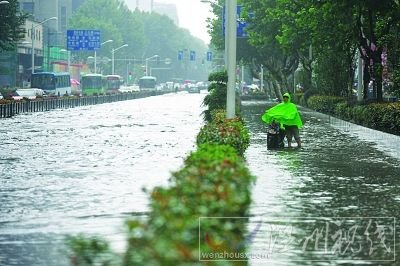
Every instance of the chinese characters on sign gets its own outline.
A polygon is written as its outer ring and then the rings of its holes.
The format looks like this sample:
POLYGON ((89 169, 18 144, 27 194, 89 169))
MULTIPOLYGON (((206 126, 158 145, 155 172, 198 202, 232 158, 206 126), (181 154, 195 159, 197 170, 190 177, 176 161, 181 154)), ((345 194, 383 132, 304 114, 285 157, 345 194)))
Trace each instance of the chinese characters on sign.
POLYGON ((84 50, 96 50, 100 48, 101 39, 100 36, 100 31, 98 30, 68 30, 67 33, 67 50, 71 51, 71 50, 75 51, 84 50))

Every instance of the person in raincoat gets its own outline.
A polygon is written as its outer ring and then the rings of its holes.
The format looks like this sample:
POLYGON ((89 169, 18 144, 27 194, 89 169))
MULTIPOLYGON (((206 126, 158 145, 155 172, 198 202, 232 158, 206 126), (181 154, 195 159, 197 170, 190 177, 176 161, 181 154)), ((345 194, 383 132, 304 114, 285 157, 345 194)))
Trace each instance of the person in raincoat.
POLYGON ((284 101, 269 109, 263 114, 262 119, 265 123, 270 124, 274 122, 279 122, 281 128, 285 130, 288 144, 288 147, 291 147, 292 140, 293 136, 297 143, 297 147, 300 148, 301 146, 301 140, 299 134, 299 130, 303 124, 299 113, 297 109, 296 105, 291 102, 291 97, 289 93, 285 93, 283 96, 283 100, 284 101))

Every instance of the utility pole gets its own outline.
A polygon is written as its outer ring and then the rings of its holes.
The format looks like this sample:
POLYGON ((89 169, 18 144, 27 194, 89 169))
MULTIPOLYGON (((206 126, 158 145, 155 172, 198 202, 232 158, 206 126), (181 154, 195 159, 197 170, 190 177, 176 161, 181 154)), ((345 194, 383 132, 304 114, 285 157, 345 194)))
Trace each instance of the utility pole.
POLYGON ((234 118, 236 114, 235 110, 236 96, 235 88, 236 86, 236 39, 237 11, 237 0, 226 0, 226 7, 227 11, 226 15, 227 19, 227 25, 226 36, 228 41, 226 44, 228 64, 227 69, 228 74, 227 93, 227 102, 226 106, 227 110, 227 118, 234 118))
POLYGON ((260 83, 261 91, 264 92, 264 75, 263 70, 263 66, 261 63, 261 72, 260 83))

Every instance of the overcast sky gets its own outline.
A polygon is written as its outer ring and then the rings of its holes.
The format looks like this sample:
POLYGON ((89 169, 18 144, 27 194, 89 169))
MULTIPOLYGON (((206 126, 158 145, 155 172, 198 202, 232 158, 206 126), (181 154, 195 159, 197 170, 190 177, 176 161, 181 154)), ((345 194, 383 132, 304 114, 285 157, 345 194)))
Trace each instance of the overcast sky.
POLYGON ((205 3, 201 3, 200 0, 155 0, 155 2, 159 2, 172 3, 176 5, 178 13, 179 21, 180 25, 179 26, 183 28, 187 28, 193 35, 203 40, 208 44, 210 40, 209 34, 207 32, 207 27, 206 19, 212 16, 210 4, 205 3))

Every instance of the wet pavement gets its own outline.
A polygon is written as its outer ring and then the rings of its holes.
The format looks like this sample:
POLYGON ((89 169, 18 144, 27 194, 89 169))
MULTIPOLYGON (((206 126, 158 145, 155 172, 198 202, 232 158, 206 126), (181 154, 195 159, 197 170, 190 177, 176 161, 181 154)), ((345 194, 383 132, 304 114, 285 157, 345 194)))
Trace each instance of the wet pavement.
POLYGON ((399 151, 400 137, 368 129, 304 109, 300 109, 305 124, 301 132, 303 147, 299 149, 268 150, 266 146, 266 131, 260 118, 269 103, 263 102, 244 102, 243 113, 252 135, 251 144, 245 155, 250 169, 257 179, 252 192, 253 200, 249 229, 254 235, 249 250, 253 257, 250 261, 252 265, 399 265, 393 259, 399 255, 399 245, 394 243, 394 220, 400 216, 400 155, 399 151))
MULTIPOLYGON (((122 250, 125 242, 123 221, 130 216, 146 217, 148 198, 142 187, 149 189, 157 185, 167 185, 170 172, 179 169, 188 153, 195 148, 195 138, 203 122, 200 116, 204 94, 179 93, 86 107, 40 113, 19 115, 13 118, 0 120, 0 265, 68 265, 64 243, 65 235, 81 233, 100 236, 109 240, 115 249, 122 250)), ((394 245, 394 219, 400 217, 400 168, 399 137, 374 131, 304 109, 300 110, 305 123, 301 133, 304 148, 297 149, 267 150, 266 133, 260 118, 269 102, 243 102, 242 114, 251 133, 251 144, 245 155, 250 171, 258 178, 252 190, 253 202, 250 211, 249 229, 252 233, 249 243, 250 265, 396 265, 392 256, 399 256, 400 247, 394 245)))
POLYGON ((125 242, 123 223, 125 219, 132 216, 144 216, 147 211, 148 196, 141 188, 150 189, 157 185, 167 185, 171 171, 178 170, 187 154, 195 148, 195 138, 203 122, 200 114, 203 110, 201 104, 204 94, 179 93, 71 109, 19 115, 9 119, 0 119, 0 203, 0 265, 68 265, 63 244, 65 235, 84 232, 88 235, 97 235, 110 240, 114 249, 122 249, 125 242))

